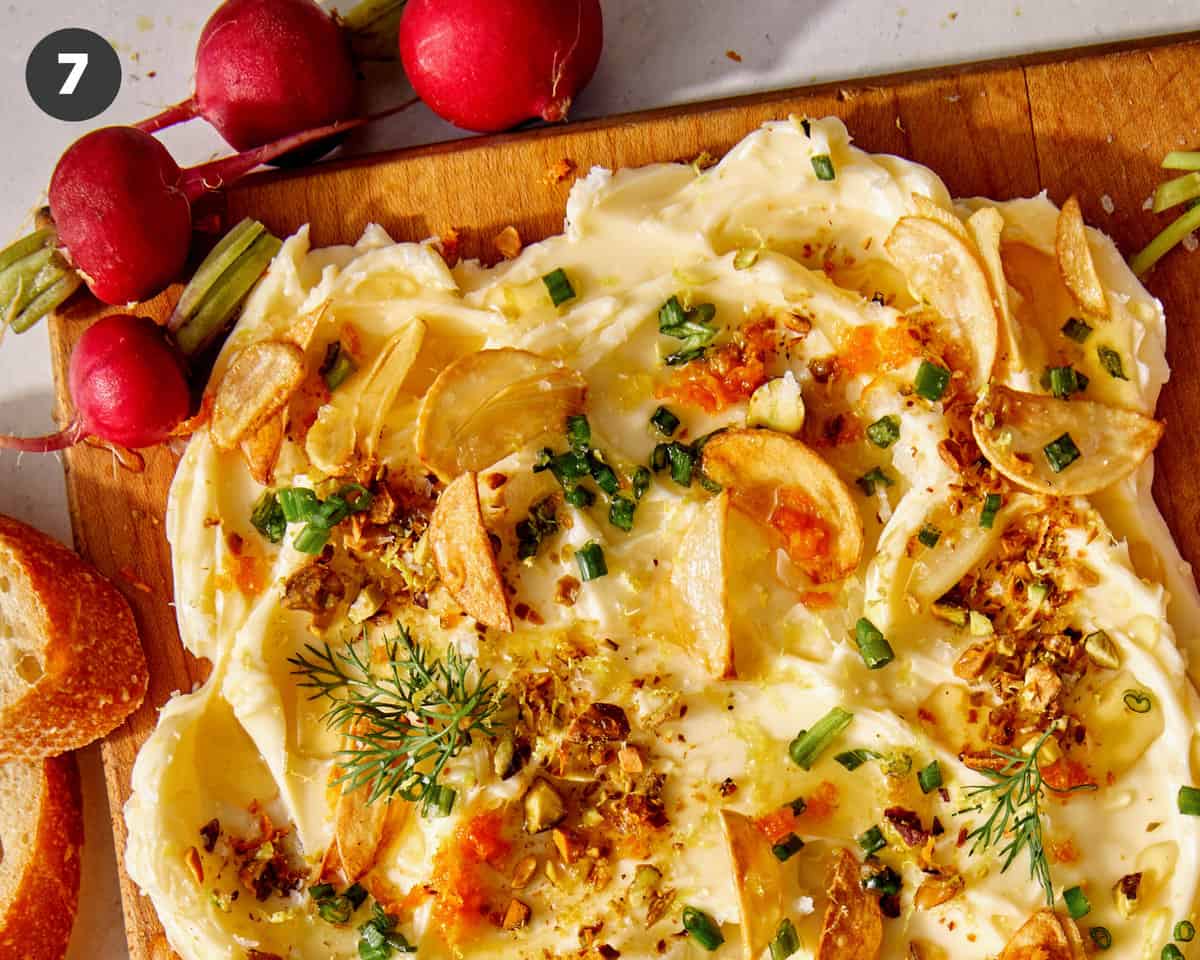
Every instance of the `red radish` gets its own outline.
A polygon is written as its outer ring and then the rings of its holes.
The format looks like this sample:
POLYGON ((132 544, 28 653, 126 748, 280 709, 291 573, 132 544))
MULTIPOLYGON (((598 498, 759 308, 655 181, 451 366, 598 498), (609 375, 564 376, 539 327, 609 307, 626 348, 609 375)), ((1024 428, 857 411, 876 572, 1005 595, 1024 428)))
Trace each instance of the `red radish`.
POLYGON ((573 98, 588 84, 596 68, 602 47, 602 16, 599 0, 408 0, 401 22, 399 40, 401 57, 407 75, 418 95, 440 116, 461 128, 482 132, 505 130, 534 117, 556 122, 565 119, 573 98))
POLYGON ((247 150, 305 130, 348 119, 354 115, 357 77, 347 38, 338 22, 313 0, 226 0, 210 18, 201 35, 195 60, 195 94, 189 99, 138 125, 146 133, 202 115, 234 149, 247 150))
POLYGON ((121 305, 152 297, 179 275, 186 261, 191 237, 191 203, 205 192, 218 189, 284 153, 346 131, 367 122, 365 118, 307 131, 256 149, 183 170, 153 136, 130 127, 106 127, 85 135, 66 151, 55 170, 49 189, 50 208, 63 251, 101 301, 121 305))
POLYGON ((60 432, 39 438, 0 437, 0 447, 39 452, 63 449, 91 436, 132 449, 162 443, 189 414, 190 396, 182 359, 157 325, 147 318, 128 315, 110 315, 99 320, 84 332, 75 347, 69 362, 69 388, 77 412, 74 420, 60 432))

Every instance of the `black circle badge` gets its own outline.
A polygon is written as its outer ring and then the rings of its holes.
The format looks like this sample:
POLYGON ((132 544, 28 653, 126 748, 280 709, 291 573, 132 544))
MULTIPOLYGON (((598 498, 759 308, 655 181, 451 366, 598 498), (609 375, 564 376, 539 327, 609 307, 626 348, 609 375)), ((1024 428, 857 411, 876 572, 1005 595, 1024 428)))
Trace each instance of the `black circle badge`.
POLYGON ((74 122, 91 120, 108 108, 114 101, 120 89, 122 77, 120 60, 114 49, 103 37, 87 29, 69 28, 53 32, 38 43, 31 53, 26 66, 26 84, 32 99, 46 113, 59 120, 74 122))

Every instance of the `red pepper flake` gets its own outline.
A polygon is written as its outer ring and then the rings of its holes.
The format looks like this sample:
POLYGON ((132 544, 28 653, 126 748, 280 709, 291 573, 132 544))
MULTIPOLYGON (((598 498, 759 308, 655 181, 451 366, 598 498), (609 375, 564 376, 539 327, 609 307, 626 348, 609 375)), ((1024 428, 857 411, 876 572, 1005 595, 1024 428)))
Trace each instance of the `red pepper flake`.
POLYGON ((743 59, 741 55, 735 50, 730 49, 725 52, 725 56, 730 60, 739 63, 741 63, 743 59))

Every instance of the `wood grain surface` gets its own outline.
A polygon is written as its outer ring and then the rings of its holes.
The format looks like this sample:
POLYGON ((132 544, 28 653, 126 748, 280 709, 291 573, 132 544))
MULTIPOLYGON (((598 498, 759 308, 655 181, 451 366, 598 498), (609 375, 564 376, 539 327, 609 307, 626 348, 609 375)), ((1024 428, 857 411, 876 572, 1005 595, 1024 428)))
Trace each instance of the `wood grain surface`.
MULTIPOLYGON (((546 173, 565 158, 581 176, 593 165, 615 167, 719 155, 763 121, 797 114, 839 115, 863 149, 900 154, 933 167, 956 196, 979 194, 1002 200, 1046 190, 1058 202, 1077 192, 1089 221, 1112 235, 1126 254, 1136 250, 1167 221, 1142 209, 1163 174, 1157 165, 1167 150, 1199 146, 1200 40, 1190 37, 1139 45, 797 90, 401 152, 283 175, 264 175, 245 181, 217 202, 226 224, 251 214, 282 236, 310 222, 316 244, 354 241, 368 222, 381 223, 397 240, 417 240, 451 227, 460 229, 465 255, 495 259, 492 238, 511 223, 527 243, 559 231, 571 178, 554 184, 546 173)), ((102 747, 118 854, 126 843, 122 813, 138 748, 154 726, 159 708, 174 691, 190 690, 206 671, 180 647, 173 614, 170 554, 163 533, 164 509, 176 455, 167 447, 146 451, 141 473, 124 469, 107 450, 82 445, 66 453, 65 466, 76 547, 122 587, 134 607, 152 673, 146 704, 102 747)), ((1200 457, 1200 432, 1186 426, 1200 414, 1200 339, 1187 335, 1187 324, 1200 313, 1200 255, 1176 252, 1153 273, 1147 285, 1165 304, 1171 332, 1170 355, 1174 373, 1158 411, 1172 426, 1159 450, 1155 491, 1187 559, 1200 563, 1200 498, 1194 476, 1200 457)), ((171 956, 150 903, 121 871, 125 915, 132 960, 161 960, 171 956)), ((56 375, 63 411, 68 356, 78 335, 101 311, 85 301, 53 320, 51 329, 56 375)), ((175 287, 142 309, 163 319, 180 291, 175 287)))

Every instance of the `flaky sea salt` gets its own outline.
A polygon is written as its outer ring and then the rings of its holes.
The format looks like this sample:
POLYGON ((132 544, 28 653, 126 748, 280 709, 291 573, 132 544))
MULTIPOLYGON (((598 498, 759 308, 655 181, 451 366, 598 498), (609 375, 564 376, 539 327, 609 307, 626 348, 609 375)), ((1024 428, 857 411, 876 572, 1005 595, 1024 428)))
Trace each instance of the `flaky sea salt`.
POLYGON ((1101 205, 1106 214, 1111 215, 1115 209, 1115 205, 1112 199, 1108 194, 1103 194, 1100 199, 1101 205))
POLYGON ((1195 252, 1200 245, 1195 232, 1192 232, 1185 236, 1182 241, 1183 248, 1188 252, 1195 252))

